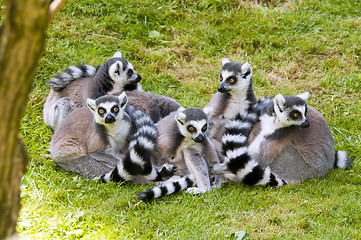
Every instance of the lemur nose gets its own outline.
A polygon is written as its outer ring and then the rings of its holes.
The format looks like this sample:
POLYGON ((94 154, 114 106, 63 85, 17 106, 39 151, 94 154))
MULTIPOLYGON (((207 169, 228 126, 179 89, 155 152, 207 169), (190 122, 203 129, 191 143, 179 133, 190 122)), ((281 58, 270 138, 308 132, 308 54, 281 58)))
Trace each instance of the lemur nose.
POLYGON ((306 128, 310 126, 310 124, 306 118, 305 121, 301 124, 301 128, 306 128))
POLYGON ((107 114, 105 118, 105 123, 111 123, 115 122, 116 119, 115 118, 112 114, 107 114))
POLYGON ((199 134, 194 140, 196 142, 202 142, 204 139, 204 135, 203 134, 199 134))
POLYGON ((218 92, 220 92, 224 91, 223 87, 219 86, 218 88, 218 92))

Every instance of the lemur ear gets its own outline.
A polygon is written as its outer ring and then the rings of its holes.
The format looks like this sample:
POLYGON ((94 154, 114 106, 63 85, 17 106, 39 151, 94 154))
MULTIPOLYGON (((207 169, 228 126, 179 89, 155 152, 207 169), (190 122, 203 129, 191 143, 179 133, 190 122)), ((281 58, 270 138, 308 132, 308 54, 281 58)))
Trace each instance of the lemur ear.
POLYGON ((209 107, 204 107, 206 108, 203 108, 204 113, 206 114, 208 118, 210 118, 214 111, 214 109, 209 107))
POLYGON ((124 109, 128 101, 128 98, 125 92, 122 92, 118 97, 121 108, 122 108, 124 109))
POLYGON ((252 72, 250 64, 247 62, 245 62, 242 66, 241 68, 243 77, 244 76, 247 76, 252 72))
POLYGON ((282 94, 278 94, 274 99, 274 105, 275 109, 277 106, 280 111, 281 113, 284 109, 285 99, 282 94))
POLYGON ((122 54, 118 51, 116 52, 115 53, 112 58, 121 58, 122 56, 122 54))
POLYGON ((307 101, 310 94, 308 93, 310 92, 304 92, 304 93, 297 95, 299 97, 305 101, 306 102, 307 101))
POLYGON ((183 125, 186 123, 186 115, 182 112, 177 112, 175 116, 175 119, 180 123, 183 125))
POLYGON ((92 112, 95 112, 96 110, 96 101, 92 99, 89 98, 88 97, 86 101, 87 105, 92 112))
POLYGON ((222 61, 222 66, 231 61, 227 58, 223 58, 222 61))

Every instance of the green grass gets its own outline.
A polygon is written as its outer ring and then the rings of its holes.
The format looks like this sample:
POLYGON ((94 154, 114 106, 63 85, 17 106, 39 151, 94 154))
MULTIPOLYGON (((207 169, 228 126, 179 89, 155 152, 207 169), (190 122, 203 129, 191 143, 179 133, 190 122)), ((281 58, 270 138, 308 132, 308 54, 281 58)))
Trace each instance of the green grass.
POLYGON ((62 11, 48 28, 46 49, 37 70, 26 113, 22 122, 21 133, 28 147, 31 159, 21 187, 22 207, 18 224, 18 233, 25 239, 235 239, 237 234, 246 233, 252 239, 361 239, 360 218, 361 173, 360 169, 361 129, 361 49, 360 45, 361 27, 361 3, 354 1, 327 0, 253 1, 230 0, 176 1, 121 1, 69 0, 62 11), (42 107, 49 90, 46 84, 47 80, 70 65, 81 63, 96 65, 101 64, 117 50, 121 51, 124 57, 132 63, 136 71, 143 76, 142 85, 145 90, 173 97, 185 107, 195 106, 203 107, 216 91, 222 58, 227 57, 234 61, 250 61, 254 75, 254 88, 258 97, 278 94, 298 94, 308 90, 311 94, 308 102, 321 112, 327 119, 334 135, 336 148, 348 151, 355 162, 349 170, 333 170, 325 178, 308 180, 299 185, 286 186, 279 189, 227 184, 219 190, 196 196, 183 193, 163 198, 150 204, 139 202, 134 195, 152 185, 116 184, 105 184, 83 179, 56 166, 48 152, 52 131, 45 126, 42 119, 42 107))

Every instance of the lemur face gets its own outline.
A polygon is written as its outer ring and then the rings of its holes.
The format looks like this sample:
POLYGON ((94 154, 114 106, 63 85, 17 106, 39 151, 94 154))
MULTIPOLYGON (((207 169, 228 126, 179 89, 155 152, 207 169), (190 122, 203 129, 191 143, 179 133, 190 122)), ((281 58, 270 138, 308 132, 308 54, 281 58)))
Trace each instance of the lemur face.
POLYGON ((274 108, 276 116, 276 120, 280 127, 284 127, 295 126, 302 128, 309 127, 309 123, 306 116, 307 114, 307 104, 306 102, 310 93, 307 92, 297 96, 286 96, 284 97, 280 94, 277 95, 274 100, 274 108))
POLYGON ((220 76, 220 80, 221 82, 218 88, 218 91, 222 93, 234 92, 238 91, 242 92, 247 90, 252 81, 252 71, 250 66, 248 62, 247 62, 243 64, 235 62, 231 62, 227 59, 223 59, 222 62, 223 65, 221 71, 220 76))
POLYGON ((99 124, 104 125, 112 124, 119 120, 123 119, 124 108, 125 108, 127 101, 127 97, 124 92, 119 96, 119 97, 111 95, 107 95, 97 98, 99 99, 93 100, 88 98, 87 100, 87 104, 89 108, 92 112, 94 116, 95 121, 99 124))
POLYGON ((131 63, 122 58, 120 52, 116 52, 113 57, 107 60, 108 65, 109 63, 109 68, 108 73, 111 78, 114 82, 116 84, 120 86, 120 87, 124 86, 128 84, 138 83, 141 79, 141 76, 135 72, 131 63))
POLYGON ((177 113, 175 117, 178 127, 180 132, 185 138, 190 139, 197 143, 203 142, 206 138, 206 136, 208 128, 208 118, 207 116, 201 108, 189 108, 177 113))

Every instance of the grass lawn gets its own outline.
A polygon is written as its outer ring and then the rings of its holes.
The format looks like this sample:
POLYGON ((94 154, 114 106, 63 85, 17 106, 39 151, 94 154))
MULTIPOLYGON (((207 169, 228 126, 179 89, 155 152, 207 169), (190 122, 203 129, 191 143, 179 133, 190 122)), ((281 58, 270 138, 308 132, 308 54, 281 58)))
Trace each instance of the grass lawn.
POLYGON ((159 1, 147 0, 123 1, 69 0, 61 12, 48 28, 46 48, 36 73, 33 88, 21 126, 21 134, 27 145, 31 158, 21 188, 22 206, 17 229, 22 239, 244 239, 361 239, 361 173, 360 166, 361 135, 361 99, 361 2, 354 0, 279 0, 259 1, 241 0, 159 1), (141 83, 144 90, 172 97, 185 107, 203 107, 217 90, 221 59, 227 56, 231 61, 249 62, 253 68, 254 88, 257 96, 284 94, 297 94, 307 91, 311 93, 308 102, 322 113, 328 121, 335 138, 336 149, 348 151, 355 164, 348 170, 333 170, 325 178, 308 180, 299 185, 289 185, 281 188, 249 187, 237 184, 225 184, 221 189, 197 196, 183 193, 165 197, 148 204, 138 201, 135 194, 152 186, 114 183, 105 184, 95 181, 85 180, 74 174, 63 171, 53 161, 48 150, 52 131, 45 126, 42 119, 42 107, 49 90, 46 81, 69 66, 84 63, 95 66, 101 64, 118 50, 133 64, 134 68, 143 78, 141 83))

